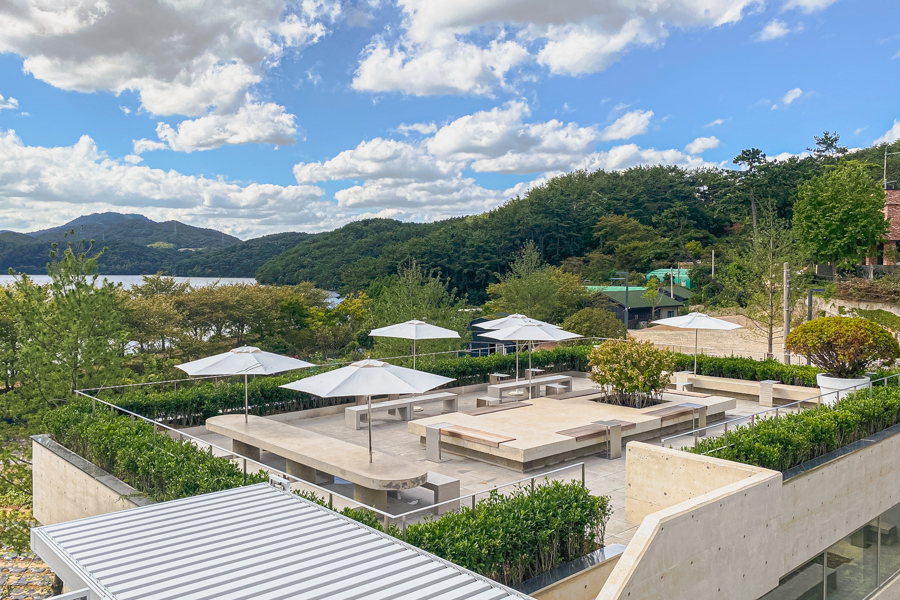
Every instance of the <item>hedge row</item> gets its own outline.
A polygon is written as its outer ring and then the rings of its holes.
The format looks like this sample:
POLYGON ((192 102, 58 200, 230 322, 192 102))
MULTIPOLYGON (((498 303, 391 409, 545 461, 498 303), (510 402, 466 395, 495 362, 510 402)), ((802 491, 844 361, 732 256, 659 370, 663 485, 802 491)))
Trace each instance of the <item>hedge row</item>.
POLYGON ((232 488, 247 483, 266 481, 268 477, 262 472, 245 475, 232 461, 216 457, 191 443, 176 440, 165 434, 155 432, 153 426, 139 420, 132 420, 99 408, 93 413, 89 402, 77 402, 50 412, 45 418, 44 425, 57 442, 125 482, 155 501, 164 501, 232 488))
MULTIPOLYGON (((469 508, 408 527, 406 538, 409 543, 491 578, 513 585, 602 547, 605 527, 611 513, 609 498, 592 496, 577 482, 563 483, 554 481, 536 485, 533 496, 522 488, 505 497, 495 493, 477 504, 475 511, 469 508)), ((188 443, 175 440, 165 434, 155 432, 153 426, 102 410, 92 411, 90 403, 76 403, 53 411, 46 417, 45 424, 56 441, 129 484, 153 500, 166 501, 268 480, 264 472, 243 474, 235 464, 188 443)), ((383 530, 375 514, 361 509, 347 509, 342 513, 372 527, 383 530)), ((397 536, 400 531, 392 525, 387 533, 397 536)), ((310 493, 300 495, 325 504, 310 493)))
MULTIPOLYGON (((488 498, 480 500, 474 509, 467 507, 407 527, 405 541, 424 550, 506 585, 515 586, 523 581, 547 572, 567 562, 583 556, 604 545, 605 527, 612 513, 609 496, 592 496, 578 481, 564 482, 547 480, 535 485, 534 492, 519 486, 506 496, 492 490, 488 498)), ((376 514, 359 509, 345 509, 341 513, 380 531, 385 531, 376 514)), ((294 492, 302 497, 325 506, 324 499, 308 492, 294 492)), ((390 525, 385 532, 399 538, 402 532, 394 525, 390 525)))
POLYGON ((699 454, 710 454, 716 457, 781 471, 786 470, 892 426, 900 423, 900 387, 877 386, 865 391, 856 392, 838 401, 834 407, 823 407, 760 420, 753 426, 742 426, 728 433, 727 443, 723 436, 700 440, 696 448, 688 451, 699 454))
MULTIPOLYGON (((711 376, 755 381, 774 380, 784 384, 811 387, 817 387, 816 375, 821 371, 815 367, 800 365, 785 365, 772 358, 760 361, 751 358, 727 357, 717 357, 701 355, 697 357, 697 374, 711 376)), ((683 371, 693 371, 693 355, 681 354, 676 354, 676 370, 683 371)))
MULTIPOLYGON (((422 365, 420 369, 455 379, 451 386, 473 385, 488 382, 491 373, 503 373, 514 375, 516 368, 516 354, 492 354, 484 357, 472 357, 468 356, 439 360, 430 365, 422 365)), ((589 343, 574 346, 560 347, 550 350, 535 351, 531 358, 531 367, 543 369, 547 372, 588 371, 588 355, 592 347, 589 343)), ((519 369, 522 374, 528 367, 528 352, 521 352, 519 356, 519 369)))

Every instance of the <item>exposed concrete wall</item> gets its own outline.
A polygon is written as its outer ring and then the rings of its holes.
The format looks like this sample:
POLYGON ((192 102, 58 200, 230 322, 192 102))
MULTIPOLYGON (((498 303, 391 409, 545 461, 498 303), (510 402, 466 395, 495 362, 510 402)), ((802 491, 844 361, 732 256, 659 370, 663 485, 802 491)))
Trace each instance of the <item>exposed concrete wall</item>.
POLYGON ((608 579, 622 554, 616 554, 610 558, 539 590, 528 594, 537 600, 592 600, 608 579))
MULTIPOLYGON (((776 586, 782 573, 780 554, 767 561, 778 542, 779 512, 766 509, 781 505, 781 473, 763 469, 735 468, 718 460, 633 442, 629 446, 629 468, 635 467, 668 480, 669 486, 655 484, 655 490, 672 489, 677 497, 732 479, 739 479, 647 515, 598 596, 598 600, 645 600, 658 598, 694 600, 723 599, 754 600, 776 586), (633 462, 636 447, 643 447, 645 460, 633 462), (674 460, 672 453, 686 454, 684 460, 674 460), (660 456, 651 459, 646 455, 658 450, 660 456), (682 482, 694 477, 698 483, 682 482)), ((665 505, 670 495, 667 491, 664 497, 650 504, 665 505)))
POLYGON ((149 500, 137 494, 136 490, 50 439, 47 435, 33 436, 33 498, 35 519, 44 526, 112 512, 149 504, 149 500))
POLYGON ((629 442, 626 448, 626 505, 625 520, 639 524, 650 514, 673 506, 701 495, 750 478, 762 472, 772 473, 776 472, 724 460, 701 456, 676 450, 638 442, 629 442))
POLYGON ((781 546, 784 550, 784 572, 786 573, 802 564, 812 556, 838 541, 900 502, 900 435, 893 435, 875 443, 862 445, 859 449, 784 481, 782 497, 781 546))

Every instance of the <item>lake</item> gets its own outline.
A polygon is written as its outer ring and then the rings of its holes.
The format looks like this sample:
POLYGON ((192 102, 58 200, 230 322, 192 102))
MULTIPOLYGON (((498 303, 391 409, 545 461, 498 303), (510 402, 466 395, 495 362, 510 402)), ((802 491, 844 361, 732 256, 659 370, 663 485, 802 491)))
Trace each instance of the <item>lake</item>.
MULTIPOLYGON (((247 284, 255 284, 256 280, 252 278, 224 278, 202 277, 173 277, 179 283, 189 281, 193 287, 205 287, 218 283, 222 285, 247 284)), ((101 275, 99 280, 106 280, 112 283, 121 284, 125 289, 129 289, 133 286, 143 284, 142 275, 101 275)), ((31 275, 29 276, 35 283, 42 284, 48 283, 50 279, 48 275, 31 275)), ((8 285, 14 281, 14 277, 9 275, 0 275, 0 286, 8 285)))

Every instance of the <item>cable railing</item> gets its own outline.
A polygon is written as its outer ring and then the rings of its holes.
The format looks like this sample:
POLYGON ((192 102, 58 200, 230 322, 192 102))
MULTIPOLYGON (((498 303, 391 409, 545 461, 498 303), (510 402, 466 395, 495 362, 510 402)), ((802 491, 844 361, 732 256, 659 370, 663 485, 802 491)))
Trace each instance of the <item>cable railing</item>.
POLYGON ((240 466, 246 479, 248 472, 248 465, 258 465, 262 471, 279 476, 288 481, 321 493, 323 501, 328 498, 327 507, 335 511, 335 500, 370 511, 378 515, 385 529, 392 523, 399 525, 405 542, 406 536, 406 526, 415 519, 438 513, 439 508, 446 505, 456 504, 459 508, 471 504, 471 510, 477 510, 477 496, 489 495, 494 491, 530 482, 530 492, 534 494, 535 482, 562 472, 580 468, 581 486, 585 487, 585 462, 577 463, 483 490, 402 513, 395 514, 384 511, 309 481, 305 480, 257 460, 240 454, 211 442, 146 417, 86 393, 90 390, 75 390, 76 394, 92 401, 92 411, 96 411, 96 402, 104 405, 112 411, 116 411, 130 417, 132 423, 138 419, 153 426, 155 431, 162 429, 168 435, 185 443, 192 443, 199 448, 217 449, 240 466), (420 514, 427 511, 427 515, 420 514))
POLYGON ((816 408, 823 406, 823 400, 827 397, 834 397, 836 402, 843 396, 860 391, 860 389, 868 389, 870 396, 872 387, 880 382, 882 386, 887 386, 891 379, 895 379, 900 387, 900 372, 867 382, 861 383, 839 390, 826 392, 787 404, 775 406, 748 415, 744 415, 723 421, 719 421, 684 432, 662 438, 660 444, 664 446, 672 440, 689 436, 693 436, 693 447, 696 448, 701 437, 705 437, 707 431, 716 428, 724 428, 722 436, 724 445, 707 451, 702 454, 706 455, 733 446, 728 442, 729 424, 733 431, 742 426, 749 426, 752 430, 761 418, 779 418, 781 414, 796 412, 792 408, 802 410, 802 404, 817 404, 816 408))

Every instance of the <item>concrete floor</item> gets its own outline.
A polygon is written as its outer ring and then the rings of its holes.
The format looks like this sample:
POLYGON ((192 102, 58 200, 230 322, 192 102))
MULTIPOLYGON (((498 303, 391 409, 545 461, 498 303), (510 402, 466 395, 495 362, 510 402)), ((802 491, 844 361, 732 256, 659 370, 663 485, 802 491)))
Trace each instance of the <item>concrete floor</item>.
MULTIPOLYGON (((607 526, 605 543, 628 543, 639 525, 625 520, 625 455, 612 461, 602 456, 592 455, 561 463, 550 468, 524 474, 499 466, 464 457, 444 454, 445 461, 438 464, 425 461, 425 448, 420 444, 418 437, 408 432, 407 423, 397 418, 382 414, 372 419, 373 446, 377 451, 397 454, 412 462, 421 463, 429 470, 460 479, 462 496, 476 494, 477 499, 483 498, 490 489, 523 479, 538 476, 547 471, 567 469, 552 475, 551 479, 580 480, 582 473, 580 463, 584 463, 585 484, 593 494, 609 496, 613 509, 613 514, 607 526)), ((365 447, 367 443, 367 429, 353 430, 345 426, 343 414, 304 419, 300 411, 295 419, 286 419, 287 415, 281 415, 278 419, 288 424, 310 430, 365 447)), ((401 492, 398 498, 388 497, 388 513, 399 514, 429 506, 432 502, 432 493, 422 487, 401 492)), ((231 441, 223 436, 211 433, 202 428, 194 428, 188 432, 206 442, 228 449, 231 441)), ((759 412, 760 408, 756 401, 737 400, 737 408, 725 414, 730 419, 759 412)), ((275 469, 284 470, 285 459, 263 451, 260 461, 275 469)), ((345 497, 352 497, 352 485, 337 479, 334 485, 322 486, 345 497)), ((459 411, 470 410, 476 408, 476 398, 484 392, 459 396, 459 411)), ((415 412, 416 419, 441 414, 441 403, 423 405, 424 410, 415 412)), ((573 382, 573 390, 587 389, 593 386, 589 379, 576 378, 573 382)), ((674 447, 693 442, 690 436, 665 442, 674 447)), ((724 427, 720 425, 710 428, 709 435, 719 435, 724 427)), ((659 443, 661 440, 648 440, 648 443, 659 443)))

